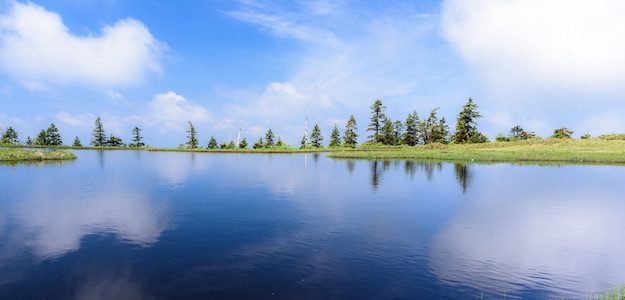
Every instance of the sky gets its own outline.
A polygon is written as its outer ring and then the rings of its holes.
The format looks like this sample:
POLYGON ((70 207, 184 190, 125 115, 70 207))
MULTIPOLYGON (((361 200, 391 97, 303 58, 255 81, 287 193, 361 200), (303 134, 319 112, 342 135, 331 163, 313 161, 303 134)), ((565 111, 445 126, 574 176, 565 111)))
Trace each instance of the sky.
POLYGON ((365 141, 370 105, 378 98, 386 104, 389 118, 403 120, 414 110, 423 117, 436 107, 451 124, 469 96, 477 102, 483 115, 477 127, 492 138, 518 124, 545 137, 558 127, 569 127, 577 135, 625 132, 625 42, 625 2, 618 0, 502 0, 389 1, 341 0, 272 1, 246 0, 166 1, 64 0, 18 1, 0 0, 0 128, 15 127, 23 140, 55 122, 67 144, 76 136, 88 144, 95 118, 101 117, 106 131, 129 141, 133 126, 141 127, 147 144, 155 146, 176 146, 186 141, 187 121, 194 123, 203 147, 213 135, 222 143, 236 138, 238 131, 254 142, 270 127, 287 143, 298 145, 306 122, 319 125, 326 139, 335 123, 341 130, 351 113, 356 116, 361 142, 365 141))

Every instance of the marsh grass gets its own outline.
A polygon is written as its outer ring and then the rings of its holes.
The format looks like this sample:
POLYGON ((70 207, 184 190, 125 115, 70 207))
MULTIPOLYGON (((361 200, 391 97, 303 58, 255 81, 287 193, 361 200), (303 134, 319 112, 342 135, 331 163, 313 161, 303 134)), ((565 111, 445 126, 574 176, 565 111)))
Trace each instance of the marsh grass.
POLYGON ((50 161, 67 160, 71 160, 76 159, 76 156, 72 153, 68 151, 58 150, 51 150, 47 151, 43 150, 31 150, 16 148, 0 148, 0 162, 10 162, 33 161, 50 161))
POLYGON ((532 140, 505 142, 492 142, 480 144, 434 144, 411 147, 402 146, 375 148, 371 147, 334 151, 328 156, 335 158, 375 159, 428 159, 448 161, 512 162, 565 162, 588 163, 625 163, 625 140, 588 139, 584 140, 564 139, 551 139, 541 140, 536 139, 532 140))

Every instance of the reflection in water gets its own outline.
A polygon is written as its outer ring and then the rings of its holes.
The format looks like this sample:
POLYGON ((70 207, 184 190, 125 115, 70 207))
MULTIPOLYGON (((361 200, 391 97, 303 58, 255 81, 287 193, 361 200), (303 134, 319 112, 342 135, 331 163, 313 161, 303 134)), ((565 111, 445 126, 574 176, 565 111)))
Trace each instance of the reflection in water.
POLYGON ((97 155, 98 163, 100 167, 100 168, 104 168, 105 162, 105 151, 101 150, 98 150, 96 151, 97 155))
POLYGON ((355 161, 350 159, 346 160, 345 159, 347 169, 350 175, 351 174, 352 174, 354 170, 355 165, 355 161))
POLYGON ((103 300, 114 299, 118 300, 151 299, 155 299, 154 297, 148 296, 144 288, 138 283, 132 281, 127 271, 125 274, 117 274, 103 275, 103 274, 93 272, 95 274, 87 275, 80 285, 76 287, 75 295, 75 299, 94 300, 103 300))
POLYGON ((464 164, 456 163, 455 165, 454 163, 454 168, 456 176, 456 178, 461 188, 463 193, 466 193, 467 190, 470 185, 474 175, 473 174, 469 165, 468 164, 464 164))
POLYGON ((377 191, 379 186, 380 180, 380 178, 384 169, 379 168, 379 163, 377 160, 371 162, 370 165, 371 178, 370 183, 374 191, 377 191))

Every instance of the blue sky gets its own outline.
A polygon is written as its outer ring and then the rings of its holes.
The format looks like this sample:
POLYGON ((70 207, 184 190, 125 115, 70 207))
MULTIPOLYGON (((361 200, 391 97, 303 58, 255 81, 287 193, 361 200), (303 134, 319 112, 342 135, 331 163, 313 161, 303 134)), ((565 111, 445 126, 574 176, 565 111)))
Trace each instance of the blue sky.
POLYGON ((55 121, 67 144, 76 136, 88 142, 95 117, 101 115, 106 130, 128 140, 133 126, 142 127, 147 144, 172 147, 184 142, 187 119, 195 123, 203 145, 212 134, 223 142, 235 137, 239 127, 249 140, 255 140, 270 127, 291 144, 297 144, 302 134, 304 119, 319 124, 327 136, 335 123, 341 128, 351 113, 356 116, 363 142, 370 104, 379 97, 387 104, 389 117, 402 120, 414 109, 422 116, 437 106, 450 122, 466 99, 472 96, 481 107, 480 129, 492 137, 518 124, 545 137, 556 127, 567 126, 580 135, 625 131, 623 98, 625 94, 625 5, 620 1, 515 0, 494 2, 485 0, 411 1, 254 1, 131 1, 58 0, 26 2, 0 1, 0 128, 14 126, 24 139, 55 121))

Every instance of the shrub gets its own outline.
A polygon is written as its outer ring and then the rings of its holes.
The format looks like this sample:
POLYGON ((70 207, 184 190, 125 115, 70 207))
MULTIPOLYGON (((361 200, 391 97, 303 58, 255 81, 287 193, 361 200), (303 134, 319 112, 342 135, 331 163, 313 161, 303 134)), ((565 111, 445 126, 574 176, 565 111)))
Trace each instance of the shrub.
POLYGON ((565 127, 563 127, 561 128, 555 129, 553 135, 552 134, 551 138, 571 138, 571 136, 575 132, 565 127))

